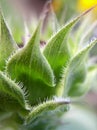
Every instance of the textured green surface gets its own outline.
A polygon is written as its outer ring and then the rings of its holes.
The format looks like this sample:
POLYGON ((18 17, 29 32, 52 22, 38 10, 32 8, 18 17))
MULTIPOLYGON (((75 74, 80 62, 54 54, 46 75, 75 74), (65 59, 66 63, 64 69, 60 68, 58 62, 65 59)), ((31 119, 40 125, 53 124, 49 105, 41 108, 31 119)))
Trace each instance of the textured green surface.
MULTIPOLYGON (((92 71, 91 70, 97 69, 97 65, 95 63, 89 65, 90 59, 89 55, 90 51, 96 44, 97 40, 93 40, 89 45, 80 48, 80 38, 76 38, 78 43, 75 43, 70 35, 76 34, 72 28, 80 18, 90 11, 92 8, 75 18, 70 22, 62 27, 61 29, 57 30, 57 33, 50 37, 45 47, 42 48, 40 45, 41 38, 40 33, 41 35, 41 23, 38 24, 28 43, 21 48, 17 47, 17 45, 14 41, 10 31, 9 30, 7 24, 4 19, 0 13, 0 121, 2 130, 9 129, 17 130, 18 128, 22 130, 22 129, 27 130, 39 130, 40 128, 43 130, 55 130, 60 123, 60 117, 63 113, 68 111, 69 105, 72 101, 72 97, 76 97, 78 98, 83 95, 87 93, 93 81, 93 77, 91 78, 92 71), (87 80, 91 79, 91 83, 89 85, 87 80), (65 98, 69 96, 71 100, 65 98)), ((48 32, 49 35, 49 30, 48 32)))
POLYGON ((11 33, 8 28, 2 15, 0 11, 0 70, 4 70, 5 64, 5 63, 8 58, 12 53, 14 51, 18 48, 15 42, 12 37, 11 33))

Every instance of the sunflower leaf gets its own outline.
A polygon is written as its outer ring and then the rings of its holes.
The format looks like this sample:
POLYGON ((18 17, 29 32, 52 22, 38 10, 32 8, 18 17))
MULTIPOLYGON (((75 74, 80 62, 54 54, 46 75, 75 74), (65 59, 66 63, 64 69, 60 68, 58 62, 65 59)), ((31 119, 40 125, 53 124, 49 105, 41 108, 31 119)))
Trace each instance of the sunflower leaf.
POLYGON ((80 96, 84 94, 87 90, 85 86, 81 84, 84 84, 85 82, 86 77, 87 75, 87 71, 88 71, 86 67, 87 63, 87 57, 89 52, 92 48, 97 42, 97 40, 92 41, 86 48, 85 48, 81 51, 75 56, 72 58, 69 64, 65 70, 64 71, 63 75, 64 75, 62 80, 60 81, 63 82, 64 82, 64 88, 65 86, 64 95, 67 95, 72 97, 79 96, 80 96))
POLYGON ((16 44, 13 39, 11 34, 3 17, 1 11, 0 13, 0 70, 4 70, 5 65, 5 61, 6 61, 13 51, 14 51, 18 48, 16 44))
POLYGON ((68 43, 67 41, 69 33, 73 26, 80 18, 80 16, 76 18, 69 23, 65 26, 60 29, 48 42, 48 43, 44 50, 44 54, 47 59, 49 62, 54 71, 57 78, 57 82, 58 80, 60 75, 59 74, 61 71, 63 66, 65 66, 70 58, 70 55, 68 43))
POLYGON ((56 108, 64 105, 65 108, 69 103, 70 105, 70 100, 68 99, 69 100, 65 99, 61 98, 63 99, 57 98, 54 100, 50 100, 40 104, 37 106, 35 106, 29 114, 26 120, 26 124, 28 124, 34 121, 35 119, 36 118, 41 114, 48 111, 55 110, 56 108))
POLYGON ((23 91, 18 84, 17 84, 8 77, 2 72, 0 70, 0 108, 4 110, 5 108, 5 110, 9 109, 10 110, 11 108, 11 111, 13 107, 14 108, 13 110, 15 109, 16 111, 18 106, 20 109, 26 109, 24 110, 28 109, 28 106, 26 102, 25 95, 23 91))
MULTIPOLYGON (((22 49, 21 49, 14 54, 10 59, 7 64, 7 71, 12 78, 13 80, 14 78, 18 81, 24 82, 23 83, 26 87, 27 85, 27 90, 29 91, 31 103, 35 98, 37 101, 37 97, 41 98, 41 96, 44 97, 42 92, 44 88, 46 92, 49 93, 51 92, 46 89, 49 88, 53 88, 55 84, 54 74, 53 73, 52 69, 49 64, 48 62, 42 53, 40 49, 40 40, 39 42, 40 34, 40 23, 32 37, 26 46, 22 49), (36 91, 37 88, 37 93, 36 91)), ((46 95, 46 93, 43 94, 46 95)))

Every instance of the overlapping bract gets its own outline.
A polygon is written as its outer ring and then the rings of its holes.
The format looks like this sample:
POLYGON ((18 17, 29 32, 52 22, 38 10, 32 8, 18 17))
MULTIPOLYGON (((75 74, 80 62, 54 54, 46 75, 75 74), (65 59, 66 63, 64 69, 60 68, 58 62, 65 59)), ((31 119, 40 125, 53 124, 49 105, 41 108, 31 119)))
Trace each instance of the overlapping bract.
POLYGON ((40 32, 41 28, 40 23, 37 27, 36 30, 33 34, 27 45, 26 44, 23 48, 19 49, 13 39, 11 34, 8 29, 6 23, 1 14, 0 15, 0 25, 1 29, 0 36, 0 98, 4 100, 4 104, 1 99, 0 102, 0 109, 4 109, 9 108, 9 110, 11 110, 17 108, 19 112, 24 111, 25 115, 28 115, 27 120, 28 118, 29 122, 31 121, 33 117, 37 117, 39 114, 45 110, 52 110, 54 105, 54 109, 58 106, 67 104, 64 99, 63 104, 61 104, 61 101, 51 100, 54 96, 64 97, 68 96, 73 97, 80 96, 86 93, 88 90, 89 84, 87 87, 86 83, 88 79, 88 62, 87 62, 89 57, 88 56, 89 52, 92 48, 97 42, 97 40, 92 41, 90 44, 81 50, 77 50, 77 54, 76 51, 73 56, 72 53, 74 51, 70 50, 73 49, 69 43, 68 44, 69 35, 70 31, 75 24, 85 13, 84 14, 76 18, 63 27, 52 37, 51 38, 42 52, 40 48, 40 32), (27 100, 29 101, 29 105, 26 101, 26 99, 24 90, 25 88, 29 95, 28 94, 27 100), (16 83, 18 83, 18 82, 22 83, 24 87, 22 91, 21 85, 16 83), (31 109, 30 105, 34 106, 34 109, 31 109), (39 104, 39 100, 43 103, 44 104, 39 104), (32 113, 29 114, 28 110, 32 113), (47 102, 43 101, 47 100, 47 102))

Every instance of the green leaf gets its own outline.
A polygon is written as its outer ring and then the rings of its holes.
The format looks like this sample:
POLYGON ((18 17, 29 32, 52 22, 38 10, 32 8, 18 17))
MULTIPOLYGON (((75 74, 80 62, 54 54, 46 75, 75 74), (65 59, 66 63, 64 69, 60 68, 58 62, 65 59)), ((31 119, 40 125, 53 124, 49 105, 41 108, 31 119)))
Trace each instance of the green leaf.
POLYGON ((79 48, 81 48, 81 46, 85 46, 83 44, 87 38, 89 39, 92 34, 94 29, 95 29, 97 25, 97 21, 95 22, 94 22, 90 25, 92 26, 87 26, 86 32, 84 29, 84 33, 80 39, 79 44, 79 48))
POLYGON ((25 29, 23 19, 21 16, 21 12, 20 14, 19 11, 18 11, 13 7, 17 5, 12 5, 15 3, 13 2, 14 3, 10 2, 12 1, 0 0, 0 3, 2 11, 4 15, 4 17, 6 20, 12 32, 14 38, 17 43, 22 43, 23 42, 22 39, 25 33, 25 29))
POLYGON ((23 91, 18 84, 17 84, 8 77, 2 72, 0 70, 0 108, 4 110, 7 110, 8 112, 8 108, 10 110, 11 108, 11 111, 13 107, 14 108, 13 110, 14 112, 14 109, 17 110, 17 108, 23 109, 27 110, 25 109, 28 109, 28 106, 26 102, 25 95, 23 91))
POLYGON ((64 107, 69 104, 70 104, 70 100, 65 99, 61 98, 62 99, 59 98, 54 99, 56 100, 51 100, 44 102, 41 104, 37 106, 35 106, 29 114, 26 120, 26 124, 28 124, 32 122, 39 116, 41 116, 39 115, 48 111, 55 110, 56 108, 61 106, 64 105, 64 107))
POLYGON ((91 65, 88 67, 88 71, 91 72, 96 72, 97 70, 97 64, 92 64, 94 65, 91 65))
MULTIPOLYGON (((85 83, 83 85, 87 86, 88 89, 92 87, 92 90, 95 90, 93 91, 97 90, 97 64, 93 64, 95 65, 90 65, 88 68, 88 75, 87 75, 85 83)), ((92 50, 93 50, 93 49, 92 48, 92 50)))
POLYGON ((54 71, 55 74, 57 78, 57 83, 60 77, 59 73, 61 72, 63 66, 66 66, 67 63, 70 58, 69 44, 68 46, 67 42, 68 44, 67 40, 68 42, 68 36, 71 29, 80 18, 82 16, 80 16, 76 18, 69 23, 65 26, 60 29, 48 42, 48 43, 44 50, 44 54, 47 59, 49 62, 54 71))
POLYGON ((63 82, 65 88, 64 93, 64 95, 73 96, 71 97, 79 96, 83 95, 87 90, 86 87, 88 86, 83 86, 83 85, 85 82, 86 77, 87 73, 87 66, 86 68, 87 62, 87 57, 89 52, 92 48, 97 42, 97 40, 92 41, 86 48, 85 48, 81 51, 74 57, 72 59, 65 70, 64 69, 63 79, 60 81, 63 82))
POLYGON ((68 45, 68 36, 70 31, 75 24, 81 17, 85 15, 89 12, 95 8, 95 6, 87 10, 79 16, 78 17, 74 19, 65 26, 64 26, 49 40, 47 45, 44 50, 44 54, 47 59, 49 62, 54 71, 57 81, 58 83, 60 78, 59 72, 60 73, 61 71, 63 66, 67 66, 66 65, 68 61, 69 59, 70 61, 71 55, 69 47, 71 45, 68 45))
POLYGON ((8 28, 2 15, 0 11, 0 70, 4 70, 5 65, 5 61, 6 61, 13 51, 14 51, 18 48, 12 37, 12 36, 8 28))
MULTIPOLYGON (((17 81, 21 81, 26 87, 29 92, 30 97, 29 99, 31 102, 32 104, 32 100, 36 99, 37 100, 38 96, 41 100, 41 95, 44 98, 46 95, 48 98, 48 94, 46 93, 52 93, 49 90, 49 85, 51 88, 55 85, 55 81, 53 72, 49 64, 46 59, 42 53, 40 49, 40 40, 39 42, 40 34, 40 25, 39 25, 36 30, 34 34, 28 44, 22 49, 21 49, 14 54, 9 60, 7 64, 7 71, 11 77, 12 79, 16 79, 17 81), (44 89, 44 93, 42 92, 44 89), (36 91, 37 89, 37 93, 36 91), (45 96, 43 96, 44 94, 45 96)), ((36 101, 34 102, 36 103, 36 101)))
POLYGON ((60 28, 60 25, 56 15, 53 9, 51 9, 51 22, 53 30, 53 33, 57 33, 60 28))

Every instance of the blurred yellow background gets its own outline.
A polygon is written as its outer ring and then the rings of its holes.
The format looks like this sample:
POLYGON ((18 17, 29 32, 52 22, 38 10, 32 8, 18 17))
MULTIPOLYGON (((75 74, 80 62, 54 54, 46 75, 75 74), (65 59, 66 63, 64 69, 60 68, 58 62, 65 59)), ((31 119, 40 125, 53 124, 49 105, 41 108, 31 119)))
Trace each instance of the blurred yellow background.
MULTIPOLYGON (((75 9, 77 10, 75 11, 83 11, 97 4, 97 0, 53 0, 52 4, 53 3, 54 10, 58 12, 66 2, 67 5, 67 3, 72 4, 72 3, 76 3, 75 9), (77 6, 77 7, 76 8, 76 6, 77 6)), ((96 10, 97 10, 97 9, 96 8, 96 10)))

